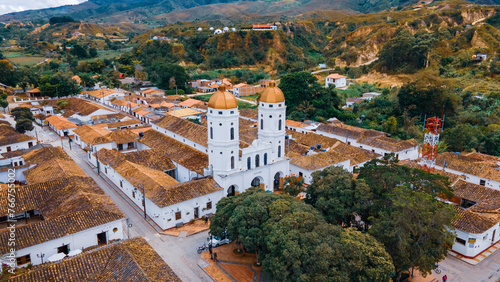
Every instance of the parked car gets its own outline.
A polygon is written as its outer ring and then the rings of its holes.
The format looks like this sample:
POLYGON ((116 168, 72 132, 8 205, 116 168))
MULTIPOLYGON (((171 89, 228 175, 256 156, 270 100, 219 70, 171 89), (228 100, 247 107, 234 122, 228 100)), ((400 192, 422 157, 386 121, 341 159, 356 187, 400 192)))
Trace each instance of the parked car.
POLYGON ((214 235, 211 241, 213 247, 216 247, 227 244, 231 242, 231 240, 227 238, 223 239, 221 239, 215 236, 214 235))

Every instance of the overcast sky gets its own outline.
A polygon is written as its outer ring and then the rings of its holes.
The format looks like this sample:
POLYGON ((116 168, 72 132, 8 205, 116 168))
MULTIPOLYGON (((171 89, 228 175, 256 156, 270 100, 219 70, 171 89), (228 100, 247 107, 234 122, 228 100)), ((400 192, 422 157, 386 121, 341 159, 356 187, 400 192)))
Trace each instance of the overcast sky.
POLYGON ((61 6, 66 5, 77 4, 87 1, 85 0, 0 0, 0 14, 4 14, 21 11, 35 9, 41 9, 45 8, 61 6))

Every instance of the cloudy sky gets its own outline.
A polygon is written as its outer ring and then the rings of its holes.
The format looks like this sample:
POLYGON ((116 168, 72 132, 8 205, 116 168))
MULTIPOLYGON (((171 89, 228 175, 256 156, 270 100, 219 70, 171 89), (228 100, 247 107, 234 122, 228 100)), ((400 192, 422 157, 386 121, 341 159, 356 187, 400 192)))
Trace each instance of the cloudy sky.
POLYGON ((78 4, 87 1, 85 0, 0 0, 0 14, 6 14, 11 12, 15 12, 33 9, 40 9, 59 6, 66 5, 78 4))

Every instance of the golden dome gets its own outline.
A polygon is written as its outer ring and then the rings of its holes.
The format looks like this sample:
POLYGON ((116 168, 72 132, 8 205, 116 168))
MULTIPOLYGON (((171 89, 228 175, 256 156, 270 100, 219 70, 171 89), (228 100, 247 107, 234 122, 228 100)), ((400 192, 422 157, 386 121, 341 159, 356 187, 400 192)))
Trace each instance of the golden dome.
POLYGON ((283 92, 276 86, 276 82, 272 79, 269 83, 269 86, 265 88, 265 89, 260 97, 260 102, 271 103, 277 103, 284 102, 285 98, 283 92))
POLYGON ((208 103, 208 107, 210 108, 219 109, 228 109, 237 108, 238 104, 236 99, 233 94, 229 93, 231 92, 226 91, 226 86, 223 82, 219 87, 218 91, 213 94, 210 99, 208 103))

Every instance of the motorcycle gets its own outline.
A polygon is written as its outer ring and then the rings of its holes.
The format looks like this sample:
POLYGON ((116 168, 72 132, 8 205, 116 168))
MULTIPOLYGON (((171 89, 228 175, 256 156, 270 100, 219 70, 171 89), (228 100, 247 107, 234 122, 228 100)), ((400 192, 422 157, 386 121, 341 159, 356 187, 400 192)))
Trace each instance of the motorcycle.
POLYGON ((197 249, 198 254, 200 254, 205 251, 208 250, 208 246, 205 244, 202 245, 204 246, 198 247, 198 251, 197 249))

